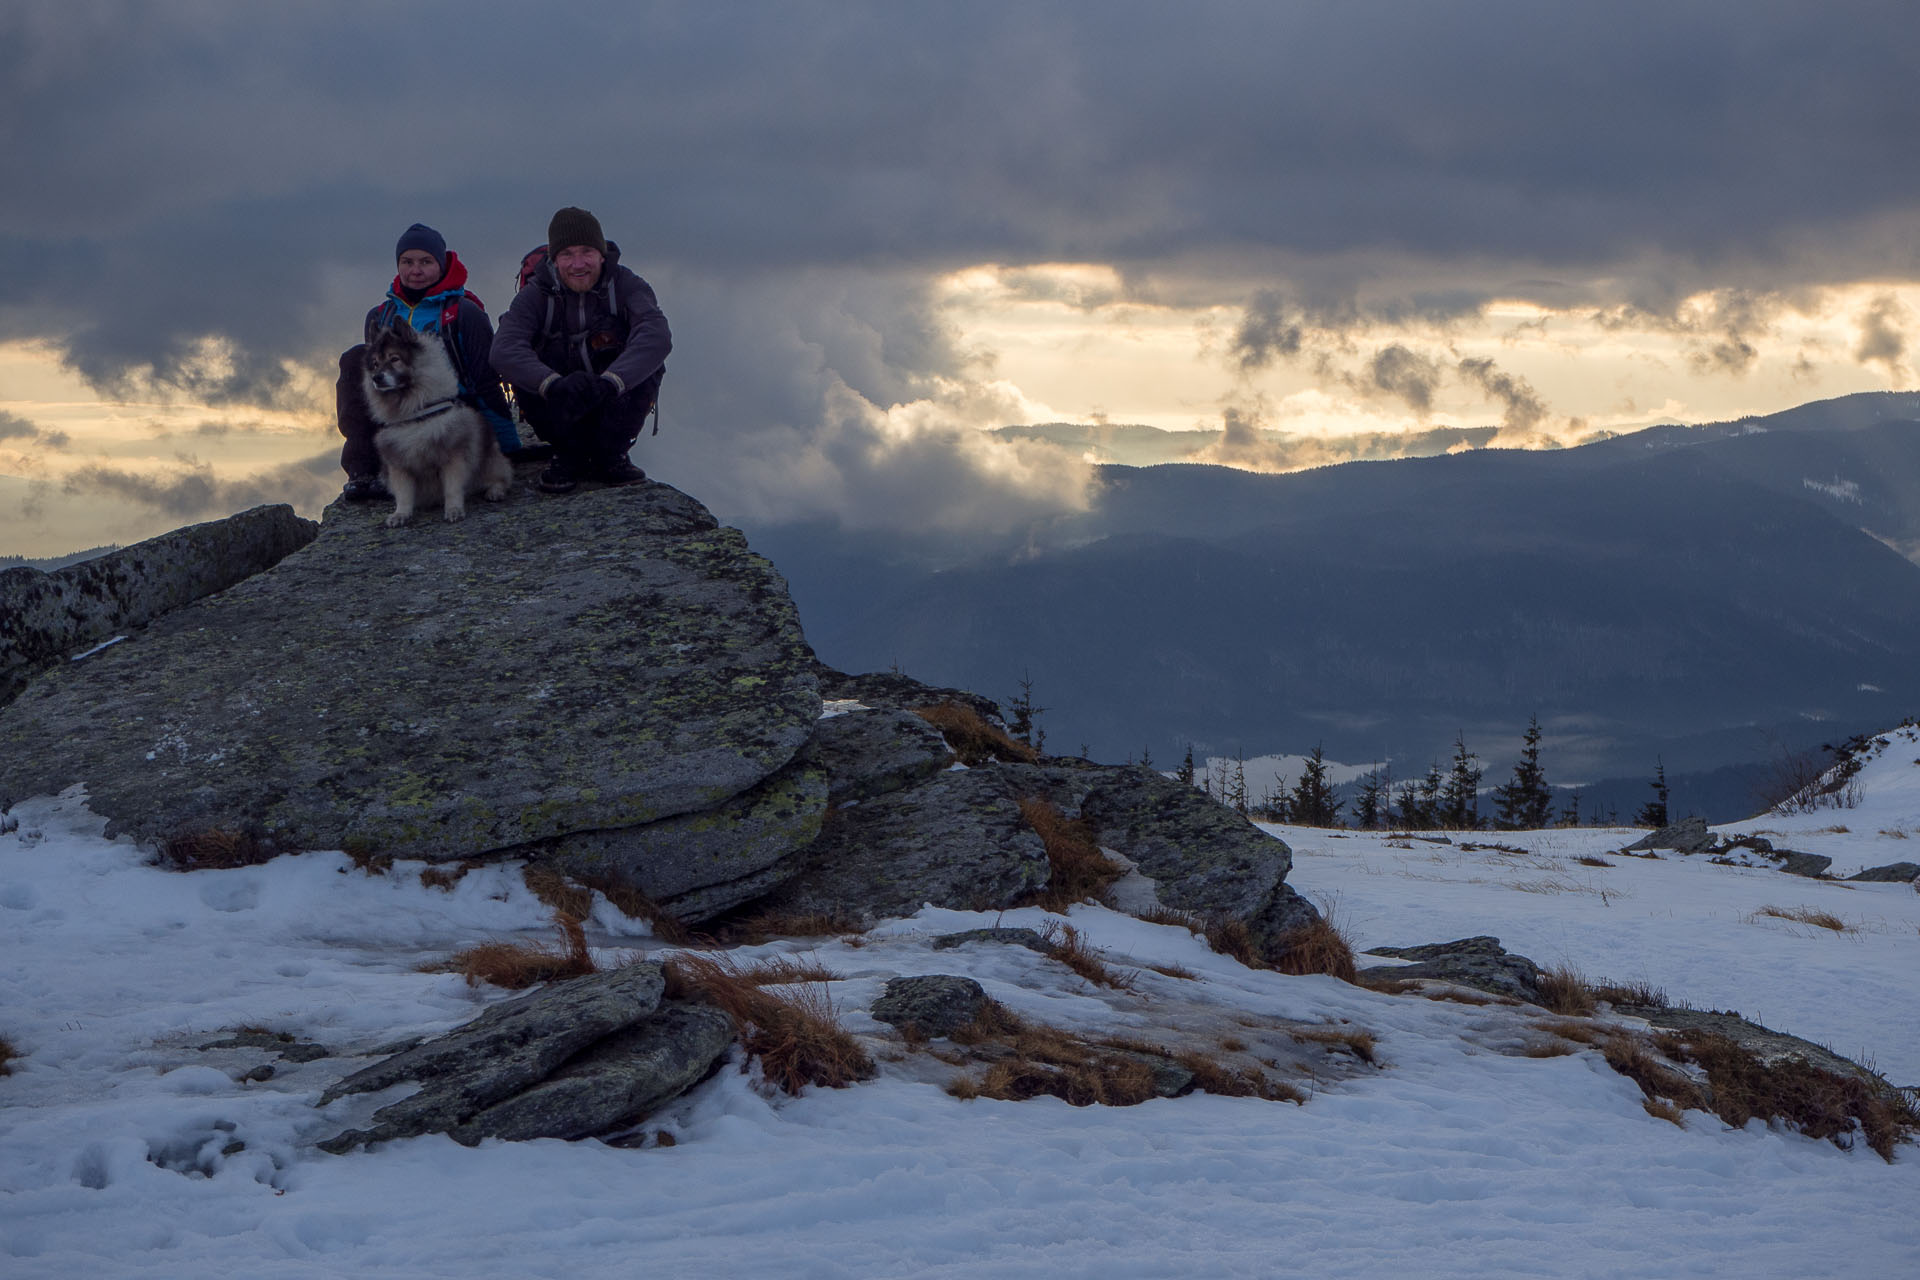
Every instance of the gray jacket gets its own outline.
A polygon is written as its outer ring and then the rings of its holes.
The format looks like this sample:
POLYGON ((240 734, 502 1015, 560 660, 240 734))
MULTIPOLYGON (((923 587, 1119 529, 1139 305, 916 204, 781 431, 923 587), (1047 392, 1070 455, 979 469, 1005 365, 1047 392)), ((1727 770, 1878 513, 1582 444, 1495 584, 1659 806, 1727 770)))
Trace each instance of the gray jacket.
POLYGON ((543 395, 554 379, 584 369, 610 378, 622 395, 660 373, 672 346, 669 326, 651 287, 633 271, 618 264, 618 247, 610 245, 599 282, 585 293, 575 293, 560 282, 550 260, 542 264, 499 320, 489 357, 495 372, 523 394, 543 395))

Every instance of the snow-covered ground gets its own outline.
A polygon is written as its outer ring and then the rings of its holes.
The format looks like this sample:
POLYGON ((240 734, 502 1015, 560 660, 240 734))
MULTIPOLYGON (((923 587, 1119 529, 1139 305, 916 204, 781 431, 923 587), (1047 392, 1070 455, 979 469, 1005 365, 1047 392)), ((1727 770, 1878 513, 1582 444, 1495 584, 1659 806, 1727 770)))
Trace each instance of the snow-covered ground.
MULTIPOLYGON (((1913 1274, 1920 1263, 1920 1147, 1902 1147, 1895 1162, 1755 1124, 1737 1132, 1696 1111, 1682 1130, 1643 1111, 1638 1089, 1589 1052, 1548 1059, 1520 1055, 1531 1014, 1373 993, 1334 981, 1244 970, 1181 930, 1079 906, 1071 922, 1120 965, 1184 967, 1188 980, 1140 967, 1138 994, 1106 992, 1024 949, 983 944, 934 952, 929 937, 970 927, 1045 923, 1038 909, 987 915, 928 910, 858 940, 770 943, 747 954, 806 953, 842 976, 830 989, 851 1030, 880 1035, 865 1010, 891 975, 967 972, 1024 1016, 1064 1027, 1141 1031, 1209 1009, 1227 1025, 1339 1022, 1373 1032, 1380 1066, 1301 1077, 1305 1106, 1199 1095, 1119 1109, 953 1099, 926 1057, 884 1064, 878 1081, 788 1099, 731 1066, 650 1122, 678 1144, 631 1149, 551 1141, 466 1148, 435 1136, 334 1158, 313 1149, 353 1100, 313 1109, 343 1065, 328 1058, 239 1082, 262 1055, 194 1048, 218 1029, 264 1026, 353 1054, 407 1033, 448 1029, 505 995, 417 969, 477 940, 550 936, 546 912, 508 868, 471 873, 450 892, 420 885, 417 864, 372 877, 337 854, 312 853, 260 867, 185 875, 153 869, 69 798, 25 803, 0 843, 0 1030, 22 1055, 0 1084, 0 1276, 27 1277, 1040 1276, 1840 1276, 1913 1274)), ((1373 835, 1278 828, 1296 850, 1295 885, 1327 905, 1359 946, 1422 943, 1487 932, 1540 963, 1664 988, 1675 1001, 1729 1009, 1869 1061, 1896 1082, 1920 1085, 1920 896, 1907 884, 1843 884, 1672 856, 1583 865, 1640 833, 1590 830, 1469 836, 1526 850, 1518 854, 1373 835), (1762 913, 1805 905, 1834 913, 1852 927, 1839 934, 1762 913)), ((1836 873, 1920 856, 1920 749, 1902 741, 1863 771, 1859 808, 1742 824, 1784 845, 1833 855, 1836 873)), ((638 927, 604 909, 595 919, 601 961, 662 949, 638 927)))

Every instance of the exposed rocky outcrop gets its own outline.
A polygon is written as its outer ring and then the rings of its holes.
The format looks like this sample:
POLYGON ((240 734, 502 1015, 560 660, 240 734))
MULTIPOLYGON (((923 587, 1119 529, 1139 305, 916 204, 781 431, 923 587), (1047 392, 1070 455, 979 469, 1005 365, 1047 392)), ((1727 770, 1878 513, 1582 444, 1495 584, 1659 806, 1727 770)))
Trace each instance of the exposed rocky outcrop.
POLYGON ((1359 976, 1438 980, 1483 990, 1496 995, 1529 1002, 1538 1002, 1541 969, 1527 957, 1507 953, 1497 937, 1482 935, 1448 942, 1401 947, 1372 947, 1369 954, 1409 960, 1415 963, 1397 966, 1375 966, 1359 970, 1359 976))
POLYGON ((1679 822, 1661 828, 1626 847, 1626 851, 1671 850, 1685 854, 1712 852, 1718 842, 1702 817, 1688 817, 1679 822))
POLYGON ((1215 800, 1146 769, 1052 759, 959 767, 943 733, 914 712, 941 704, 994 721, 993 703, 966 691, 930 688, 896 672, 850 677, 817 663, 778 573, 690 497, 660 483, 542 496, 521 479, 508 501, 475 509, 467 521, 387 529, 380 509, 334 505, 310 544, 233 587, 181 607, 83 664, 43 670, 0 716, 0 804, 82 783, 109 831, 180 851, 219 836, 268 852, 327 847, 425 861, 514 859, 549 866, 584 884, 640 891, 664 912, 696 926, 742 909, 879 917, 941 907, 1005 908, 1031 901, 1052 875, 1044 844, 1022 815, 1022 801, 1044 797, 1130 865, 1128 902, 1246 921, 1263 948, 1316 913, 1285 885, 1291 851, 1215 800))
POLYGON ((1845 878, 1851 881, 1870 882, 1913 882, 1920 879, 1920 863, 1906 862, 1899 862, 1863 870, 1845 878))
POLYGON ((368 1128, 347 1130, 319 1145, 338 1154, 365 1143, 443 1132, 470 1146, 489 1136, 515 1141, 543 1137, 576 1138, 607 1132, 635 1119, 704 1078, 733 1042, 731 1020, 712 1006, 662 998, 666 985, 660 965, 642 963, 550 985, 524 997, 493 1006, 478 1018, 344 1078, 324 1093, 319 1105, 405 1083, 419 1083, 419 1090, 376 1111, 368 1128))
POLYGON ((93 559, 47 572, 23 566, 0 571, 0 707, 15 698, 34 672, 86 648, 146 624, 166 613, 260 573, 313 540, 319 526, 283 504, 257 507, 222 520, 185 527, 93 559))
POLYGON ((988 998, 978 982, 970 977, 950 975, 922 975, 891 979, 871 1007, 871 1015, 875 1020, 893 1025, 905 1032, 929 1038, 945 1036, 973 1022, 987 1006, 988 998))

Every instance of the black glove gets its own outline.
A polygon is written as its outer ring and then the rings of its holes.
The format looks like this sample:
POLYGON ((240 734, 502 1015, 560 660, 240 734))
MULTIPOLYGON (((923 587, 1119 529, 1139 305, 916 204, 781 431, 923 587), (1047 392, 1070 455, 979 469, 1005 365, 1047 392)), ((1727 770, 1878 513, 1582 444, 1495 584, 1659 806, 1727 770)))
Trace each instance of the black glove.
POLYGON ((600 404, 600 389, 603 385, 610 391, 611 385, 591 372, 577 371, 563 376, 549 388, 545 398, 556 414, 564 421, 575 421, 600 404))

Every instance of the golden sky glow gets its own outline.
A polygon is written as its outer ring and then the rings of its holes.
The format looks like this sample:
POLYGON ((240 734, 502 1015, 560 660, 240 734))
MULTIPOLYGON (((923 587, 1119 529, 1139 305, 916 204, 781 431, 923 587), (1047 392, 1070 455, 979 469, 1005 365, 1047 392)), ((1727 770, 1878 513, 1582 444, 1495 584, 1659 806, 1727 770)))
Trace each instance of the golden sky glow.
MULTIPOLYGON (((1532 395, 1542 414, 1526 431, 1503 434, 1499 442, 1526 445, 1671 421, 1723 420, 1858 391, 1914 387, 1914 357, 1898 337, 1920 316, 1920 284, 1868 281, 1784 296, 1700 295, 1667 318, 1501 300, 1457 320, 1353 323, 1311 337, 1298 355, 1243 369, 1230 347, 1245 313, 1237 306, 1158 302, 1130 291, 1118 271, 1100 264, 1070 263, 1009 268, 986 264, 945 275, 935 285, 936 312, 971 359, 968 379, 942 380, 933 396, 906 404, 862 406, 892 436, 1030 421, 1110 421, 1179 430, 1220 428, 1226 410, 1264 428, 1308 437, 1497 425, 1507 407, 1461 371, 1464 362, 1485 362, 1532 395), (1425 412, 1368 379, 1369 361, 1396 345, 1433 374, 1425 412)), ((164 398, 117 400, 101 396, 42 344, 0 345, 0 409, 10 427, 0 444, 0 554, 50 555, 95 544, 133 541, 184 523, 187 485, 252 500, 275 491, 310 515, 337 487, 339 475, 304 464, 337 448, 330 377, 303 371, 290 408, 218 407, 164 398)), ((1016 483, 1031 482, 1032 452, 996 461, 985 451, 977 464, 1016 483)))

